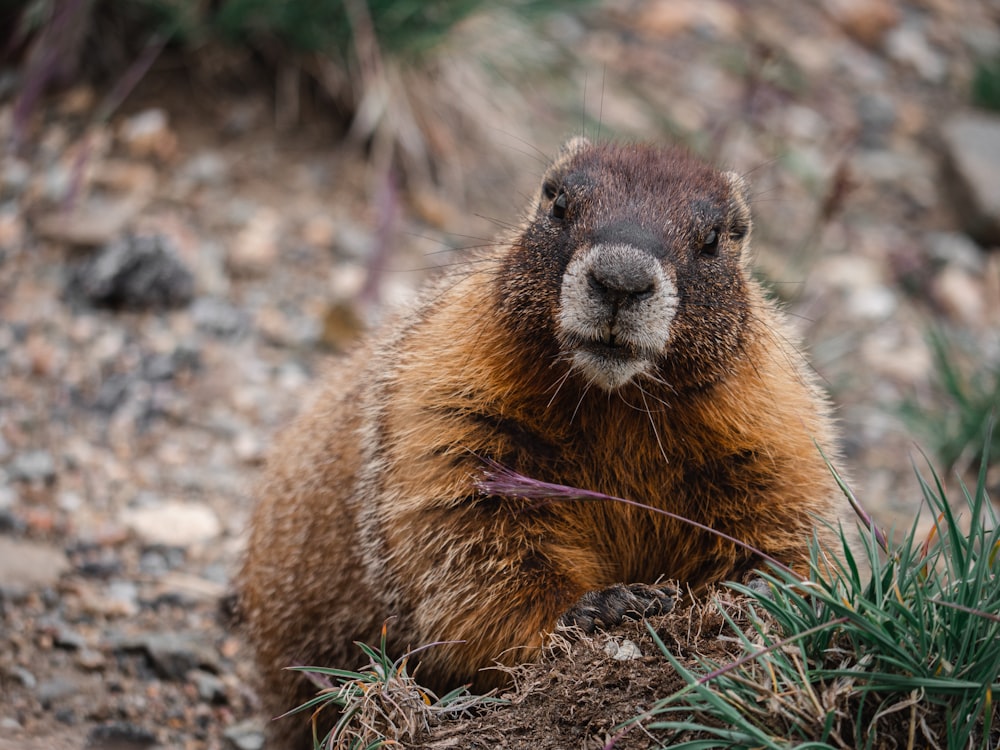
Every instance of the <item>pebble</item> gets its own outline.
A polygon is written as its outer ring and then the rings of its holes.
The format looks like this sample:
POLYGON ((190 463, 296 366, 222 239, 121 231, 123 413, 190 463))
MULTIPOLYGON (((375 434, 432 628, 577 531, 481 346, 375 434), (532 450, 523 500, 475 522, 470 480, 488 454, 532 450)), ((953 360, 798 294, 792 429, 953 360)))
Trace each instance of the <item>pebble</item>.
POLYGON ((157 739, 155 733, 143 727, 127 722, 113 722, 96 726, 88 733, 83 750, 146 750, 157 745, 157 739))
POLYGON ((822 6, 846 32, 866 47, 875 48, 881 43, 888 30, 895 26, 899 19, 899 12, 894 0, 823 0, 822 6))
POLYGON ((214 151, 203 151, 194 155, 180 168, 178 175, 182 181, 189 181, 195 185, 222 185, 228 177, 228 165, 222 155, 214 151))
POLYGON ((155 670, 164 679, 177 681, 184 680, 189 672, 201 668, 218 672, 220 668, 218 655, 203 633, 171 631, 167 632, 149 632, 117 640, 112 647, 117 651, 144 653, 155 670))
POLYGON ((8 465, 7 470, 11 480, 14 481, 52 483, 56 477, 56 463, 50 452, 42 450, 37 450, 16 455, 8 465))
POLYGON ((204 701, 215 704, 222 704, 226 703, 227 699, 226 687, 224 681, 214 674, 203 670, 193 670, 187 675, 187 679, 194 684, 198 692, 200 698, 204 701))
POLYGON ((209 506, 198 502, 166 501, 146 507, 132 508, 124 510, 121 522, 147 543, 176 547, 185 547, 189 545, 211 541, 221 533, 222 528, 217 515, 209 506))
POLYGON ((46 708, 51 708, 53 704, 57 703, 77 694, 80 690, 80 685, 78 681, 60 676, 40 682, 36 689, 36 695, 41 704, 46 708))
POLYGON ((612 659, 620 661, 627 661, 636 660, 642 658, 642 652, 638 645, 634 642, 628 639, 622 639, 620 642, 614 639, 609 639, 604 646, 604 650, 612 659))
POLYGON ((199 329, 211 334, 221 337, 232 337, 247 331, 249 323, 246 315, 227 300, 212 296, 204 296, 196 298, 190 307, 192 318, 199 329))
POLYGON ((946 58, 931 46, 922 24, 916 22, 902 23, 887 33, 884 46, 889 57, 898 63, 911 68, 928 82, 937 84, 943 81, 948 71, 946 58))
POLYGON ((123 121, 119 129, 119 138, 133 157, 142 158, 155 158, 161 161, 168 161, 177 153, 177 136, 169 129, 169 119, 166 111, 159 108, 151 108, 138 113, 123 121))
POLYGON ((1000 115, 977 113, 962 113, 947 120, 942 128, 942 137, 949 169, 948 173, 951 189, 944 192, 953 199, 953 206, 962 218, 966 232, 983 245, 1000 245, 1000 115))
POLYGON ((265 740, 262 722, 256 720, 246 720, 232 726, 225 730, 224 735, 227 750, 262 750, 265 740))
POLYGON ((0 596, 22 597, 29 590, 54 587, 62 575, 69 570, 69 562, 63 550, 43 543, 16 539, 0 535, 0 596))
POLYGON ((956 265, 972 274, 979 275, 985 271, 985 262, 984 255, 980 247, 966 235, 958 232, 932 232, 925 235, 924 240, 931 261, 940 264, 956 265))
POLYGON ((942 269, 932 281, 930 289, 932 300, 939 309, 953 321, 970 326, 978 325, 983 319, 986 307, 983 297, 983 285, 966 270, 956 265, 949 265, 942 269))
POLYGON ((259 207, 252 213, 246 226, 238 233, 229 246, 227 257, 227 265, 233 274, 247 276, 260 276, 272 268, 279 258, 279 234, 281 227, 280 217, 275 210, 265 207, 259 207))
POLYGON ((33 229, 39 237, 56 242, 77 246, 91 247, 104 245, 125 231, 147 202, 145 196, 127 195, 92 197, 78 204, 70 211, 60 210, 43 213, 33 222, 33 229))
POLYGON ((85 671, 99 671, 104 669, 107 664, 106 658, 102 652, 95 649, 87 648, 82 648, 76 655, 75 662, 79 668, 85 671))

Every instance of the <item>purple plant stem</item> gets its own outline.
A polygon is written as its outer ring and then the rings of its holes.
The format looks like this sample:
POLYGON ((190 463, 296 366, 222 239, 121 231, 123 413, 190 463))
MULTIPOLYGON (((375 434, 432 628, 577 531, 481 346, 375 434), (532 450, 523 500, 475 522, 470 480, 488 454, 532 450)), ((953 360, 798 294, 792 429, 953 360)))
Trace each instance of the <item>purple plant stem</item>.
POLYGON ((679 521, 714 535, 738 546, 761 558, 782 571, 796 575, 789 567, 766 553, 738 539, 699 522, 657 507, 647 505, 637 501, 559 484, 547 482, 527 477, 488 458, 481 458, 488 468, 485 474, 477 483, 477 487, 486 494, 526 499, 549 500, 579 500, 612 501, 651 511, 679 521))

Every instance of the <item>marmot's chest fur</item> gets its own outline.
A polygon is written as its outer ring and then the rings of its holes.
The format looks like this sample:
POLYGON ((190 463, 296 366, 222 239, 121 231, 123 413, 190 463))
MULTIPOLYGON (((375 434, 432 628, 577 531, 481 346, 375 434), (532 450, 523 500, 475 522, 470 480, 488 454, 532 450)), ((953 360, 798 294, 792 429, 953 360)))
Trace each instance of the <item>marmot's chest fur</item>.
POLYGON ((714 527, 790 565, 804 566, 816 518, 833 520, 836 487, 816 446, 835 454, 829 412, 781 316, 749 275, 746 256, 751 224, 745 186, 737 175, 712 169, 681 151, 631 145, 591 145, 580 138, 567 145, 544 177, 536 202, 517 234, 446 275, 425 291, 418 304, 329 374, 317 402, 282 436, 268 466, 241 579, 242 606, 264 678, 265 699, 274 714, 286 710, 310 689, 287 665, 357 666, 356 640, 374 642, 388 617, 390 644, 400 651, 436 642, 460 641, 421 652, 420 679, 433 688, 494 685, 501 675, 484 667, 530 659, 557 622, 608 626, 636 609, 669 607, 669 592, 648 586, 666 578, 698 585, 748 574, 760 561, 742 548, 652 511, 609 501, 528 500, 490 495, 478 485, 487 458, 531 478, 626 497, 714 527))

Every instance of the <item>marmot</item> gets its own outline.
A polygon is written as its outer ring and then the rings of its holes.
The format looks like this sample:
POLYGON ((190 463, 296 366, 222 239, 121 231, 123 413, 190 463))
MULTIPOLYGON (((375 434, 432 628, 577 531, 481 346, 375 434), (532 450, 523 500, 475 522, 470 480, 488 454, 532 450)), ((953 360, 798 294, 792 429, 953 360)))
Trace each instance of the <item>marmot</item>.
MULTIPOLYGON (((281 437, 267 467, 240 580, 241 608, 262 673, 264 706, 276 715, 311 697, 315 689, 290 664, 357 668, 364 660, 354 641, 376 644, 386 619, 393 654, 444 640, 419 654, 418 681, 439 692, 465 683, 480 691, 501 683, 503 674, 489 666, 530 661, 559 621, 608 627, 632 611, 669 609, 671 590, 650 585, 671 578, 693 587, 746 576, 763 563, 744 548, 659 514, 617 502, 535 501, 486 495, 478 486, 486 458, 533 478, 636 500, 709 525, 804 571, 817 520, 835 521, 838 489, 821 453, 836 456, 834 429, 827 402, 805 364, 782 315, 749 273, 750 212, 746 185, 737 173, 717 171, 680 148, 590 142, 578 137, 562 148, 517 232, 442 275, 418 300, 325 377, 319 397, 281 437)), ((274 724, 273 738, 288 736, 298 716, 274 724)))

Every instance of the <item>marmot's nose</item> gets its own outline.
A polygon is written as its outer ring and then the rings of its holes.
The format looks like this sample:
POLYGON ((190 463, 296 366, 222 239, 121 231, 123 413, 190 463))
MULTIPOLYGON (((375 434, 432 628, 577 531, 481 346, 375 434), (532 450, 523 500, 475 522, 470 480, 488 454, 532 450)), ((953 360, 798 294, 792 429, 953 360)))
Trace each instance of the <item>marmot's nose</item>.
POLYGON ((612 245, 608 247, 600 247, 592 259, 586 275, 588 289, 592 297, 616 308, 631 303, 649 299, 656 291, 655 262, 651 256, 630 246, 612 245))
POLYGON ((649 298, 655 292, 655 277, 650 263, 643 263, 643 256, 630 257, 617 253, 602 252, 598 254, 587 273, 587 282, 591 294, 609 304, 616 306, 632 301, 638 301, 649 298))

